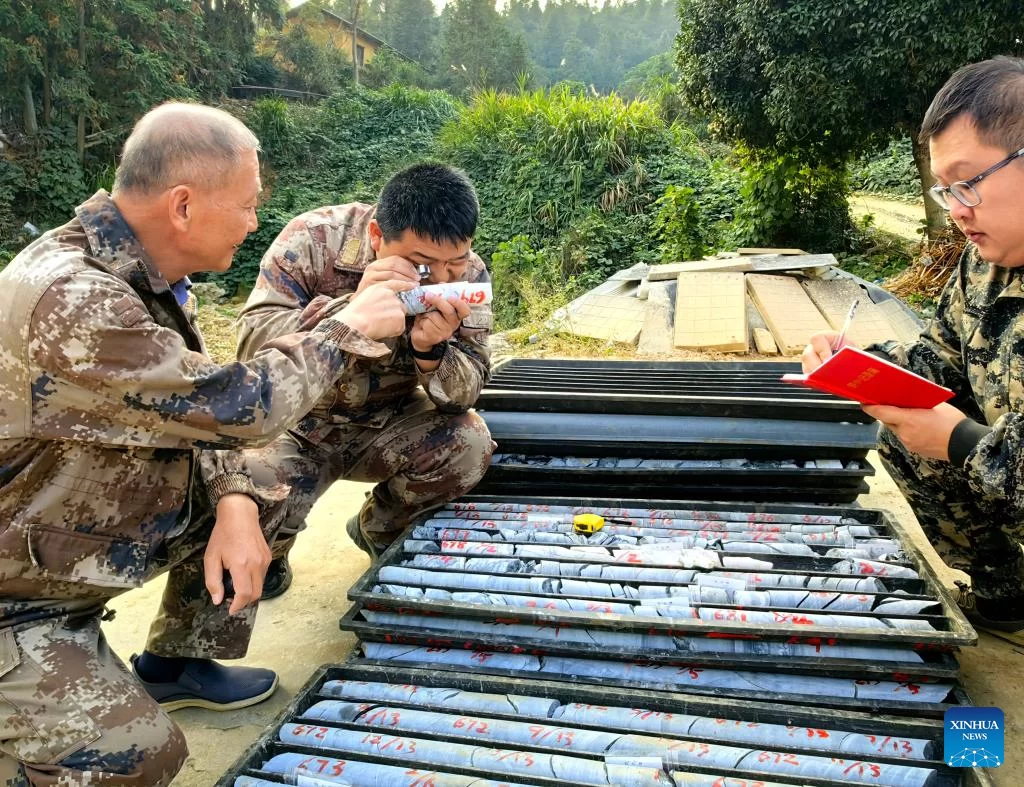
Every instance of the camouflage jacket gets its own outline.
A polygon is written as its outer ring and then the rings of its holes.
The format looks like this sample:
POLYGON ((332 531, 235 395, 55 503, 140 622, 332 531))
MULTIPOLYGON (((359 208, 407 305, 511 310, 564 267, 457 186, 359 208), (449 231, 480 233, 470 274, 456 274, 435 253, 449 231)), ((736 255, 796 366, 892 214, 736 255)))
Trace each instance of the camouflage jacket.
POLYGON ((972 488, 989 503, 995 503, 1024 520, 1024 282, 1019 271, 992 265, 981 259, 974 244, 969 244, 941 295, 935 315, 916 342, 907 344, 888 342, 871 348, 884 354, 892 361, 956 392, 952 403, 975 421, 988 427, 976 431, 980 437, 963 464, 972 488))
MULTIPOLYGON (((366 230, 375 206, 355 203, 325 207, 295 217, 283 230, 263 258, 256 285, 240 316, 238 357, 250 358, 266 343, 281 335, 314 327, 339 304, 344 305, 355 292, 366 266, 376 258, 366 230)), ((377 427, 386 422, 402 398, 421 385, 441 412, 463 412, 473 405, 489 376, 489 337, 492 325, 491 307, 472 306, 472 313, 449 341, 449 350, 434 371, 421 373, 410 353, 408 334, 385 341, 391 351, 386 356, 373 359, 351 359, 335 390, 325 397, 296 430, 315 442, 335 423, 355 422, 377 427)), ((484 264, 474 253, 463 278, 473 283, 490 281, 484 264)))
POLYGON ((266 504, 285 490, 255 490, 235 447, 266 442, 287 428, 332 386, 349 353, 380 354, 388 350, 337 321, 325 320, 314 334, 282 337, 249 363, 216 364, 207 357, 190 309, 183 309, 108 196, 100 191, 76 210, 77 218, 34 241, 0 273, 0 545, 0 627, 11 624, 57 599, 102 599, 141 583, 164 540, 184 530, 194 500, 211 505, 225 493, 243 492, 266 504), (208 498, 193 498, 193 490, 206 491, 208 498))

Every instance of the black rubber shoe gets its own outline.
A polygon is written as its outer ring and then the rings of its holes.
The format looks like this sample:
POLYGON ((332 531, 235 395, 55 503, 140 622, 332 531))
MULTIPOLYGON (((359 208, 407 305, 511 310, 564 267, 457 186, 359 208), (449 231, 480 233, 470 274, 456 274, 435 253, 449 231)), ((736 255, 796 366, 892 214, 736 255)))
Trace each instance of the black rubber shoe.
POLYGON ((228 711, 247 707, 263 701, 273 694, 278 684, 278 674, 268 669, 245 667, 228 667, 207 659, 187 659, 187 663, 178 678, 172 682, 150 682, 141 678, 136 667, 137 654, 130 658, 133 673, 147 691, 166 712, 184 708, 195 707, 218 711, 228 711))
POLYGON ((286 592, 292 583, 293 575, 287 556, 272 560, 265 575, 261 597, 263 601, 275 598, 286 592))
POLYGON ((970 623, 977 629, 1017 645, 1024 645, 1024 620, 995 620, 982 615, 977 608, 977 599, 972 587, 958 580, 955 584, 957 588, 956 603, 970 623))

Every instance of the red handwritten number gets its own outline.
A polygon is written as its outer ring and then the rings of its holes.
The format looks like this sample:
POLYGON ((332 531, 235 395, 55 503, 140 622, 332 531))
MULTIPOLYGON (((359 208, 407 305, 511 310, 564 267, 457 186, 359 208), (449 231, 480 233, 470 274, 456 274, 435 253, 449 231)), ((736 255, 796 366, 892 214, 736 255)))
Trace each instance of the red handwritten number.
POLYGON ((468 732, 473 732, 479 734, 489 734, 489 727, 488 723, 478 719, 463 717, 457 719, 453 724, 454 728, 464 729, 468 732))

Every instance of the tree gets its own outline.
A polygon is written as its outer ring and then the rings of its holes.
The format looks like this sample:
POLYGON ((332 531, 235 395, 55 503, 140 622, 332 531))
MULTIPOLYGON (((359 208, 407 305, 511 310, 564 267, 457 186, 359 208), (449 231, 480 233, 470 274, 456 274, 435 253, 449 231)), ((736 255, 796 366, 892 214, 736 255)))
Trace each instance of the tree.
POLYGON ((257 32, 261 24, 268 24, 279 29, 284 21, 283 8, 279 0, 199 0, 197 5, 200 9, 204 25, 202 37, 214 56, 201 80, 210 96, 220 95, 231 86, 235 85, 253 53, 257 32))
POLYGON ((836 0, 827 4, 812 0, 679 0, 680 32, 677 41, 677 58, 684 96, 710 119, 712 128, 728 139, 741 140, 756 150, 803 157, 811 164, 844 165, 851 155, 898 136, 910 137, 924 195, 930 234, 945 225, 945 214, 925 195, 932 182, 927 148, 918 143, 917 132, 929 102, 951 73, 960 66, 1000 54, 1020 53, 1024 27, 1019 0, 988 0, 983 3, 950 3, 945 0, 836 0))
POLYGON ((431 67, 437 58, 438 39, 440 31, 439 20, 436 14, 432 0, 387 0, 380 12, 382 24, 379 36, 400 53, 414 60, 425 68, 431 67))
POLYGON ((454 90, 463 91, 472 88, 512 88, 518 74, 528 71, 530 63, 525 42, 520 34, 511 31, 504 19, 497 13, 494 0, 453 0, 446 6, 443 25, 440 66, 446 83, 454 90))

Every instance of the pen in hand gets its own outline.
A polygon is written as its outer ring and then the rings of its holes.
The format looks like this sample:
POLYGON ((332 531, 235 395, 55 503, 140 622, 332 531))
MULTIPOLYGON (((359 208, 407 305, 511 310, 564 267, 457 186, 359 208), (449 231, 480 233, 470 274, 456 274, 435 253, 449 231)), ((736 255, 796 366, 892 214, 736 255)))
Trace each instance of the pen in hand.
POLYGON ((859 299, 855 298, 851 305, 839 334, 832 346, 832 352, 836 353, 842 348, 845 342, 846 336, 852 323, 857 307, 859 303, 859 299))

